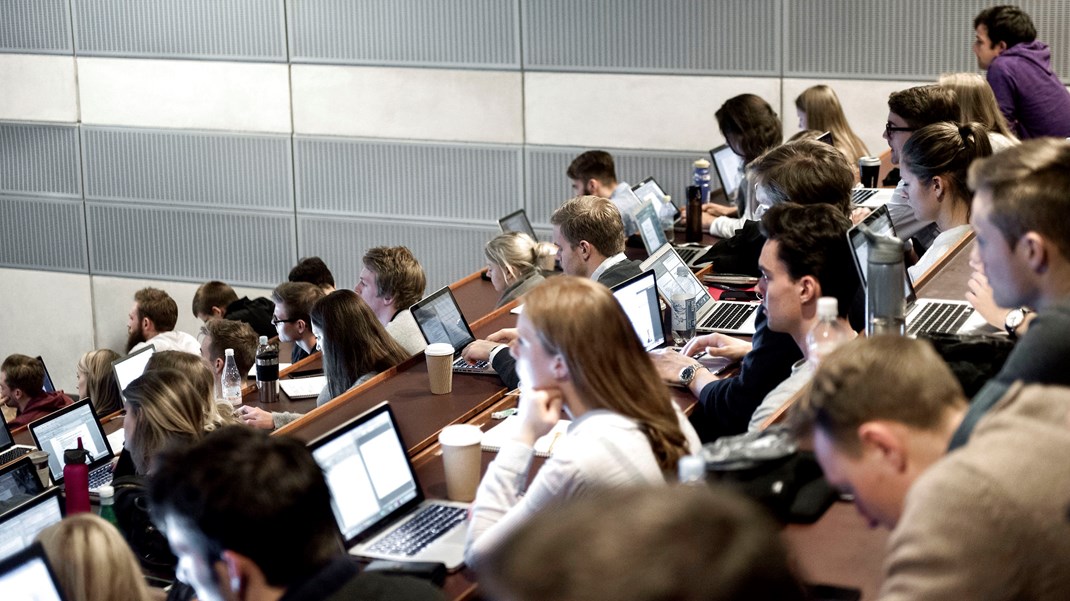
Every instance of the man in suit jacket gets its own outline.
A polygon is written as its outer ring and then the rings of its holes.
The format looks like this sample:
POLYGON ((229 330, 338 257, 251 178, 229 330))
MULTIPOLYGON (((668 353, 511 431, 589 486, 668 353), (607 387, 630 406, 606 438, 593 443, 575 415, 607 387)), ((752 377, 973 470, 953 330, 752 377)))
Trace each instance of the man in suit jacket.
POLYGON ((552 242, 558 246, 560 264, 565 274, 592 279, 610 287, 620 283, 640 273, 640 262, 627 259, 624 253, 625 240, 622 218, 618 209, 607 199, 595 196, 578 196, 567 201, 552 214, 550 219, 553 230, 552 242))

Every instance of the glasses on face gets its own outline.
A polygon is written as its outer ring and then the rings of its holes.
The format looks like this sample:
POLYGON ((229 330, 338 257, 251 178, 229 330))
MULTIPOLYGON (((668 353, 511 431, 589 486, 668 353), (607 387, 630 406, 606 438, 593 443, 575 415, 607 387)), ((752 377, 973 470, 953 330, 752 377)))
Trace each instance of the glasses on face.
POLYGON ((293 323, 297 321, 297 319, 280 319, 273 316, 271 320, 272 325, 277 327, 281 323, 293 323))
POLYGON ((891 122, 887 122, 884 129, 885 135, 890 136, 894 132, 910 132, 917 131, 918 128, 912 127, 901 127, 893 125, 891 122))

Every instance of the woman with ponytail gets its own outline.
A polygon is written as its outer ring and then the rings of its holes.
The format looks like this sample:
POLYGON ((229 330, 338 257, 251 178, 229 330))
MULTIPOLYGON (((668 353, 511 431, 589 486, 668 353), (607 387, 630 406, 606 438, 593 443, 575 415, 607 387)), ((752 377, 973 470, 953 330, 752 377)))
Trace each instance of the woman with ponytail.
POLYGON ((518 298, 545 280, 539 269, 539 261, 544 257, 552 257, 557 251, 551 244, 537 242, 525 233, 513 232, 506 232, 489 241, 485 247, 485 256, 487 263, 487 273, 495 289, 501 296, 496 306, 500 307, 518 298))

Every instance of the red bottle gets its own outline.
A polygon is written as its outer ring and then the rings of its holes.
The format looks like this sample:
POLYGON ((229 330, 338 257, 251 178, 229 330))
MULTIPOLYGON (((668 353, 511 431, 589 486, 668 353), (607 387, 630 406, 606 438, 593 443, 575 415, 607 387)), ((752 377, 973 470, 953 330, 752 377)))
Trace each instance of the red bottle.
POLYGON ((87 460, 89 453, 83 447, 82 440, 79 436, 77 449, 64 450, 64 468, 63 472, 66 501, 66 515, 91 511, 90 504, 87 460))

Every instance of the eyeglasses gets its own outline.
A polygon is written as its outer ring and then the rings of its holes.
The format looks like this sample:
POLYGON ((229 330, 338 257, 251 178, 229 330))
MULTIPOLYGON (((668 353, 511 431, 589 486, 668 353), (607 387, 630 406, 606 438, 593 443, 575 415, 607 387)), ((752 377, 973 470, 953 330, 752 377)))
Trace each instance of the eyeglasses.
POLYGON ((271 320, 272 325, 277 327, 281 323, 293 323, 299 320, 295 318, 291 319, 279 319, 273 316, 271 320))
POLYGON ((885 135, 890 135, 894 132, 898 132, 902 131, 909 132, 918 131, 916 130, 920 128, 912 127, 901 127, 893 125, 891 122, 887 122, 884 129, 885 135))

